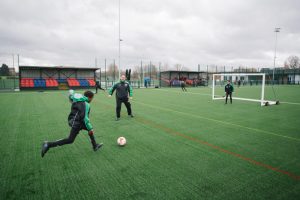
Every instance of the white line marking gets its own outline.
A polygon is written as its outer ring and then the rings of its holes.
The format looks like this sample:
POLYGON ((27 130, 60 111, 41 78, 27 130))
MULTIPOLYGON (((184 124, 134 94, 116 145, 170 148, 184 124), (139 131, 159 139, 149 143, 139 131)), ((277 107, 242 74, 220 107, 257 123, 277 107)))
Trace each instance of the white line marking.
MULTIPOLYGON (((159 90, 154 90, 157 91, 162 90, 160 91, 165 91, 175 93, 183 93, 192 94, 199 95, 210 96, 213 94, 201 93, 187 92, 169 91, 171 90, 163 89, 159 89, 159 90)), ((296 102, 290 102, 282 101, 284 102, 278 101, 283 104, 299 105, 300 105, 300 103, 296 102)))
POLYGON ((271 135, 274 135, 280 137, 285 138, 296 141, 300 141, 300 139, 291 137, 278 134, 269 131, 253 128, 249 127, 224 121, 214 119, 205 117, 199 115, 195 115, 182 112, 178 111, 172 109, 164 108, 157 106, 152 105, 136 101, 135 103, 143 105, 154 108, 170 112, 172 112, 176 113, 190 117, 196 118, 203 119, 216 122, 223 124, 228 125, 239 127, 254 131, 263 133, 271 135))

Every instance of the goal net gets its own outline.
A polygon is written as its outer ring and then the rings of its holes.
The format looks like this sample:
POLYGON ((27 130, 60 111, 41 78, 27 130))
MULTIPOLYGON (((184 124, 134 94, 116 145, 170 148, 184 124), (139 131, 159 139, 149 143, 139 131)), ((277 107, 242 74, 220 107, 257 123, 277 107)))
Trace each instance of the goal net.
MULTIPOLYGON (((233 85, 234 90, 232 94, 232 99, 248 101, 257 102, 262 106, 275 105, 279 104, 279 101, 275 100, 265 100, 265 84, 266 78, 264 73, 228 73, 224 74, 213 74, 212 87, 212 100, 225 100, 225 86, 229 80, 232 87, 233 85)), ((276 99, 276 95, 272 86, 273 93, 276 99)), ((268 95, 268 97, 270 96, 272 95, 268 95)))

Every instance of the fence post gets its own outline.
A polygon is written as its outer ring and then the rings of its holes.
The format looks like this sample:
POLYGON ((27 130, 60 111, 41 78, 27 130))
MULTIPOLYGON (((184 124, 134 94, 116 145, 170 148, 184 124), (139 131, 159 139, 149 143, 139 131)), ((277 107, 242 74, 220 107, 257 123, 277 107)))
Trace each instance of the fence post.
POLYGON ((159 87, 161 87, 161 63, 159 61, 159 87))
POLYGON ((115 58, 114 60, 114 74, 113 72, 114 76, 113 81, 115 81, 115 66, 116 68, 115 63, 115 58))
POLYGON ((105 59, 105 89, 107 89, 107 82, 106 69, 106 57, 105 59))
POLYGON ((142 85, 143 82, 143 72, 142 59, 141 62, 141 68, 140 79, 142 85))

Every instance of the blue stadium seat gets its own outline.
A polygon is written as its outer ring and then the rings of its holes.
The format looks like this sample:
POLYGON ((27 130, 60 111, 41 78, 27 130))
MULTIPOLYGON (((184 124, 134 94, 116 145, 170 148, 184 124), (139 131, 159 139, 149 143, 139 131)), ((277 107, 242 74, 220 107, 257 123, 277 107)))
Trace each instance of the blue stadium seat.
POLYGON ((65 79, 57 79, 57 82, 60 83, 67 83, 67 80, 65 79))
POLYGON ((43 79, 34 79, 34 87, 46 87, 46 81, 43 79))
POLYGON ((80 84, 80 86, 84 87, 88 87, 89 85, 88 81, 85 79, 78 79, 78 80, 80 84))

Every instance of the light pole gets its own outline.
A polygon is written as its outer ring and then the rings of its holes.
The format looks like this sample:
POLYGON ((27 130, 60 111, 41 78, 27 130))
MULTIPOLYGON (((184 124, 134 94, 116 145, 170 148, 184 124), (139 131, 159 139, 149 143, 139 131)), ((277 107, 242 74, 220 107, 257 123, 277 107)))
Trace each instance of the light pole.
POLYGON ((273 83, 274 85, 274 78, 275 72, 276 62, 276 58, 277 44, 277 33, 281 31, 279 30, 282 28, 275 28, 274 33, 275 31, 275 44, 274 59, 273 74, 273 79, 272 77, 273 83))
POLYGON ((12 54, 12 56, 13 60, 12 58, 13 64, 13 69, 14 67, 14 54, 12 54))
POLYGON ((120 37, 120 21, 121 23, 120 18, 120 0, 119 1, 119 71, 118 76, 119 74, 119 80, 120 80, 121 66, 121 51, 120 47, 122 39, 120 37))

